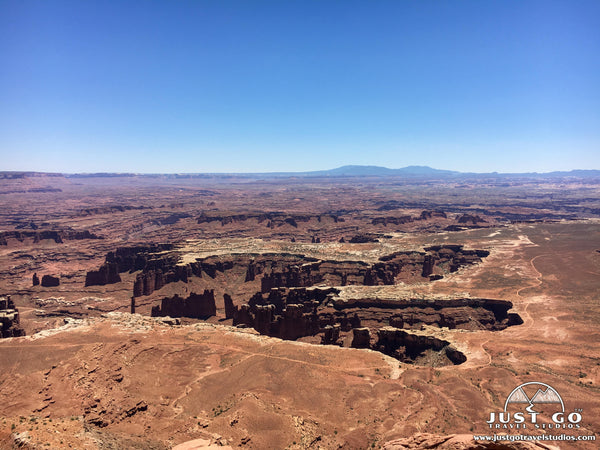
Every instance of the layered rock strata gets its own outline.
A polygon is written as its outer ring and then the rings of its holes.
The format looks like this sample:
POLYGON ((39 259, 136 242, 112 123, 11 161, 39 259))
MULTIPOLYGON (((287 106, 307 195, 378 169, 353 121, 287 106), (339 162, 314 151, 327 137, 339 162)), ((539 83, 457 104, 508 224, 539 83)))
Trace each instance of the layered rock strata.
POLYGON ((415 334, 404 330, 422 329, 423 325, 471 330, 484 330, 497 331, 513 325, 518 325, 523 322, 517 314, 508 312, 512 307, 512 302, 500 300, 463 298, 447 300, 439 299, 420 299, 390 300, 370 299, 340 300, 337 296, 340 291, 334 288, 276 288, 267 293, 257 293, 249 299, 248 303, 237 306, 228 305, 228 316, 232 316, 234 325, 252 327, 262 334, 292 340, 311 336, 319 338, 321 344, 343 345, 348 344, 353 347, 374 349, 406 362, 428 359, 438 365, 462 363, 467 359, 448 342, 434 337, 415 334))
POLYGON ((59 277, 55 277, 51 275, 43 275, 43 276, 41 280, 41 286, 44 287, 56 287, 60 285, 60 279, 59 277))
POLYGON ((106 262, 96 271, 89 271, 86 275, 85 286, 102 285, 117 283, 121 281, 121 278, 118 271, 118 265, 115 263, 106 262))
POLYGON ((28 239, 31 239, 34 244, 44 240, 53 240, 56 244, 64 243, 65 240, 103 239, 102 237, 95 235, 87 230, 83 231, 63 230, 48 230, 26 231, 22 231, 8 231, 0 232, 0 245, 8 245, 8 241, 11 239, 15 239, 19 242, 23 242, 28 239))
POLYGON ((216 309, 214 291, 210 290, 206 290, 201 294, 191 293, 187 298, 183 298, 177 295, 167 298, 163 298, 160 305, 152 307, 151 317, 186 317, 200 319, 206 319, 216 314, 216 309))
POLYGON ((267 227, 272 228, 280 227, 287 224, 297 229, 299 223, 313 221, 320 223, 328 221, 333 223, 344 222, 344 218, 340 217, 335 214, 294 214, 292 215, 280 212, 254 213, 234 213, 228 214, 221 212, 209 213, 211 212, 203 212, 197 219, 198 224, 218 222, 223 226, 233 223, 244 222, 251 220, 255 220, 258 224, 263 224, 267 227))
POLYGON ((0 338, 16 337, 25 335, 25 331, 20 326, 19 313, 10 297, 11 296, 0 296, 0 338))
POLYGON ((398 252, 381 257, 379 262, 371 264, 360 261, 321 260, 297 254, 278 253, 255 255, 248 254, 207 257, 182 265, 176 253, 172 252, 173 246, 168 243, 145 247, 123 247, 107 254, 105 263, 97 270, 88 272, 85 285, 109 284, 121 281, 118 273, 140 271, 136 276, 133 288, 133 297, 146 296, 170 283, 181 281, 187 283, 190 276, 215 278, 218 274, 239 267, 246 271, 245 283, 260 278, 263 294, 277 287, 308 287, 318 285, 338 286, 357 285, 392 285, 400 281, 428 279, 432 281, 442 278, 445 273, 455 272, 461 267, 478 263, 490 253, 484 250, 466 250, 460 245, 433 246, 425 248, 423 252, 412 251, 398 252))

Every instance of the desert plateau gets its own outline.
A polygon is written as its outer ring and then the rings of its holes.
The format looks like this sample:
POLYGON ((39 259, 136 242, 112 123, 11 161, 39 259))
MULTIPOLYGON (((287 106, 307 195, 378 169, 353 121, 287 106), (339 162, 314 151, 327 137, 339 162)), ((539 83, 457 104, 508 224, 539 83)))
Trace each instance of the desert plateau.
MULTIPOLYGON (((364 449, 371 448, 592 449, 597 442, 581 441, 490 442, 473 440, 473 435, 514 434, 593 436, 600 430, 600 177, 594 172, 542 175, 454 174, 423 171, 389 175, 330 172, 296 175, 180 175, 1 173, 0 182, 0 448, 146 449, 223 448, 266 449, 364 449), (538 421, 498 420, 512 390, 528 382, 552 386, 541 393, 559 392, 563 413, 559 425, 541 412, 538 421)), ((537 413, 557 405, 554 397, 535 404, 537 413)), ((533 393, 523 387, 527 404, 534 405, 533 393)))

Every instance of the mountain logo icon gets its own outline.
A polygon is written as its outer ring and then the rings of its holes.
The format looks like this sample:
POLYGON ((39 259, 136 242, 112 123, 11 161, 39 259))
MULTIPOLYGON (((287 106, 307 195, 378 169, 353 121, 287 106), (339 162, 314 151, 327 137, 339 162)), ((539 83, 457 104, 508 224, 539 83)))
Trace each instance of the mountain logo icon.
MULTIPOLYGON (((563 412, 564 412, 564 404, 562 399, 558 392, 551 386, 547 384, 539 382, 528 382, 520 385, 513 390, 508 396, 504 407, 504 411, 507 411, 509 404, 530 404, 526 409, 530 412, 535 404, 548 404, 553 403, 560 404, 563 412), (530 386, 535 387, 537 384, 538 388, 530 399, 523 388, 527 386, 530 386)), ((531 393, 531 387, 529 389, 531 393)))
POLYGON ((531 403, 531 401, 523 390, 522 387, 518 387, 509 397, 508 396, 507 403, 527 403, 527 404, 531 403))

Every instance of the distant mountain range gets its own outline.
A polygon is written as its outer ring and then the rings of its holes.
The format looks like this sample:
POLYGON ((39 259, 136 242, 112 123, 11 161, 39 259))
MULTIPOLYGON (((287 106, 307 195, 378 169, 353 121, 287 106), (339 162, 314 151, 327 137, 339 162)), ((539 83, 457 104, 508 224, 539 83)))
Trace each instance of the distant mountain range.
POLYGON ((496 172, 488 173, 477 173, 435 169, 427 166, 409 166, 397 169, 392 169, 380 166, 360 165, 347 165, 337 168, 328 170, 296 173, 295 176, 308 176, 351 177, 355 176, 362 177, 385 177, 394 176, 435 178, 444 177, 462 177, 464 176, 483 177, 572 177, 583 178, 592 177, 596 178, 600 176, 600 170, 582 170, 560 171, 541 173, 534 172, 522 173, 500 173, 496 172))
POLYGON ((541 173, 534 172, 522 173, 475 173, 436 169, 426 166, 411 166, 395 169, 370 165, 346 165, 335 169, 301 172, 277 172, 255 173, 213 173, 149 174, 123 173, 81 173, 69 174, 30 172, 0 172, 0 178, 9 179, 39 176, 64 176, 68 178, 109 177, 158 177, 181 178, 243 178, 254 179, 294 177, 309 178, 386 177, 415 178, 542 178, 561 178, 565 177, 580 178, 600 178, 600 170, 582 170, 560 171, 541 173))
POLYGON ((303 172, 308 176, 391 176, 406 175, 413 176, 450 175, 459 174, 460 172, 445 170, 434 169, 427 166, 409 166, 398 169, 392 169, 380 166, 364 165, 347 165, 335 169, 307 172, 303 172))

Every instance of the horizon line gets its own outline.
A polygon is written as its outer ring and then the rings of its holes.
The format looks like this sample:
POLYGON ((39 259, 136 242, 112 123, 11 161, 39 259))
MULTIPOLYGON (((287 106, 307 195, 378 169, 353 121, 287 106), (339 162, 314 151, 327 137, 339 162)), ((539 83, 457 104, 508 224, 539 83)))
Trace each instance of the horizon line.
MULTIPOLYGON (((589 172, 600 171, 600 169, 569 169, 555 170, 543 172, 534 171, 520 172, 503 172, 493 171, 485 172, 461 171, 446 169, 439 169, 424 165, 411 165, 398 168, 390 168, 385 166, 371 165, 350 164, 336 167, 329 169, 323 169, 300 171, 290 171, 282 170, 278 171, 256 172, 147 172, 137 172, 128 171, 120 172, 116 171, 80 172, 67 172, 63 171, 57 172, 48 172, 33 170, 0 170, 0 174, 32 174, 57 175, 69 176, 70 175, 84 175, 88 176, 97 175, 116 175, 120 176, 153 175, 260 175, 292 175, 317 174, 328 175, 328 172, 334 172, 343 169, 377 169, 383 171, 400 171, 408 169, 425 169, 431 173, 412 173, 416 175, 431 175, 444 173, 448 175, 537 175, 560 173, 583 172, 589 172)), ((362 176, 376 176, 376 174, 366 174, 362 176)))

